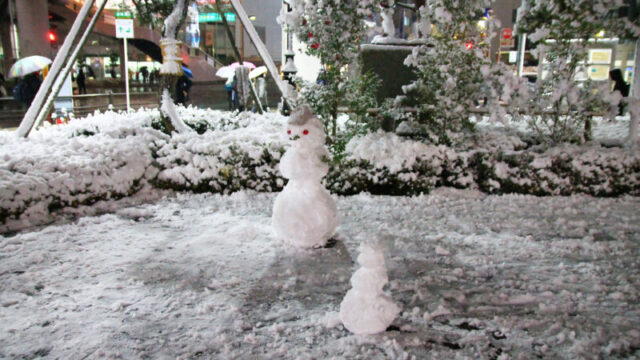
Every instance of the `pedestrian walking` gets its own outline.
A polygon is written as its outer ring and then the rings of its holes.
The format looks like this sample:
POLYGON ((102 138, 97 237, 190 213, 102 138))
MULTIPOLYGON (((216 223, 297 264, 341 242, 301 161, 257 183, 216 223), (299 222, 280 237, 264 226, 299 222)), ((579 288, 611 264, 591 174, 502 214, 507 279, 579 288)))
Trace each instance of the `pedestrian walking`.
POLYGON ((40 77, 39 72, 34 72, 26 75, 21 79, 13 89, 13 96, 15 100, 23 103, 30 106, 37 93, 42 82, 40 77))
POLYGON ((233 75, 227 79, 224 86, 225 86, 225 90, 227 94, 228 100, 228 110, 231 110, 230 111, 235 109, 235 88, 234 90, 235 85, 234 80, 235 82, 235 76, 233 75))
POLYGON ((630 85, 624 81, 621 70, 617 68, 609 71, 609 76, 610 80, 614 82, 613 91, 619 91, 623 98, 623 101, 620 102, 618 106, 619 110, 617 115, 621 116, 624 114, 626 105, 625 103, 626 99, 629 95, 630 85))
POLYGON ((176 89, 175 100, 176 104, 185 105, 189 100, 189 92, 192 85, 192 81, 184 74, 178 78, 176 85, 176 89))
POLYGON ((82 67, 80 67, 77 74, 76 78, 76 82, 78 86, 78 94, 87 94, 86 83, 86 77, 85 75, 82 67))

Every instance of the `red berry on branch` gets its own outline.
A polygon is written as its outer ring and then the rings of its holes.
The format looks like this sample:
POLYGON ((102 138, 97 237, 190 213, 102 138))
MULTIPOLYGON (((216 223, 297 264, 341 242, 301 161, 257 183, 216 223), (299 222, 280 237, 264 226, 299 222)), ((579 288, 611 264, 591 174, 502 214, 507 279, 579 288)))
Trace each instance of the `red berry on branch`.
POLYGON ((314 43, 311 45, 309 46, 313 49, 317 49, 319 48, 319 44, 317 43, 318 42, 314 43))
POLYGON ((313 37, 313 33, 309 32, 308 35, 309 38, 312 38, 313 37))
POLYGON ((325 25, 327 25, 331 24, 331 20, 327 19, 329 20, 325 20, 324 24, 325 22, 325 25))
POLYGON ((307 24, 307 20, 305 19, 302 20, 302 25, 306 25, 307 24))

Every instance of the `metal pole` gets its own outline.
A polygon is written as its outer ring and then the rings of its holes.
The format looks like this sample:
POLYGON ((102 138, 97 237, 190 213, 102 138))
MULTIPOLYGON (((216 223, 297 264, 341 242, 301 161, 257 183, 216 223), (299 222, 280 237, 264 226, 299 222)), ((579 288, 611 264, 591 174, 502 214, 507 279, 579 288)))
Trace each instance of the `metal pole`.
POLYGON ((39 127, 44 119, 47 115, 64 82, 68 75, 83 46, 91 32, 107 2, 108 1, 103 1, 96 12, 94 14, 73 52, 66 63, 65 67, 62 71, 62 75, 57 77, 51 92, 47 98, 42 108, 38 114, 33 128, 39 127))
POLYGON ((526 44, 527 34, 520 34, 519 37, 518 51, 517 62, 517 76, 522 78, 524 63, 525 51, 526 47, 525 46, 526 44))
MULTIPOLYGON (((632 96, 633 98, 629 103, 633 105, 635 103, 636 106, 640 101, 640 75, 638 75, 638 69, 640 66, 640 39, 636 40, 634 67, 633 72, 632 96)), ((640 114, 636 111, 637 107, 633 106, 629 106, 630 110, 630 118, 628 136, 628 141, 632 146, 637 142, 638 132, 638 123, 640 120, 640 114)))
POLYGON ((244 9, 238 0, 230 0, 232 5, 234 8, 244 27, 253 43, 264 62, 269 72, 282 94, 285 105, 291 107, 291 99, 288 99, 289 94, 288 93, 287 88, 284 82, 280 77, 277 69, 266 47, 260 38, 244 9))
POLYGON ((128 65, 128 50, 127 46, 128 46, 126 37, 123 38, 124 48, 124 71, 125 83, 126 103, 128 113, 130 110, 130 90, 129 86, 128 65))
MULTIPOLYGON (((234 37, 230 27, 228 23, 224 13, 216 0, 215 6, 223 21, 223 23, 226 29, 227 34, 237 59, 240 64, 243 64, 243 60, 239 50, 236 45, 234 37)), ((253 83, 249 80, 249 85, 250 91, 252 98, 256 104, 257 109, 259 114, 263 114, 262 104, 257 96, 253 83)))
POLYGON ((14 20, 13 0, 8 0, 9 13, 10 21, 10 38, 12 49, 12 56, 13 60, 19 59, 20 57, 19 51, 18 40, 16 36, 16 26, 14 20))
POLYGON ((637 99, 640 98, 640 75, 638 74, 638 70, 640 67, 640 39, 637 39, 636 42, 634 58, 635 58, 634 63, 632 83, 632 93, 631 95, 637 99))
POLYGON ((24 116, 16 133, 20 137, 27 137, 35 122, 37 116, 54 84, 54 82, 60 74, 66 61, 72 45, 76 42, 83 22, 90 10, 94 4, 95 0, 86 0, 76 18, 61 48, 53 62, 51 69, 41 85, 32 103, 24 116))

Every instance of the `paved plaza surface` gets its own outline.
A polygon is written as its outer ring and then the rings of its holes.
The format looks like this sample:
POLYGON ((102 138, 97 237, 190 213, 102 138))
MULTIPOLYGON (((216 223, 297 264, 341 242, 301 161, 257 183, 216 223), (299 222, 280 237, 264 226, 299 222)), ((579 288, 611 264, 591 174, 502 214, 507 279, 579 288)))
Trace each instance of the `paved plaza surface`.
POLYGON ((147 204, 128 199, 103 206, 110 212, 68 220, 0 237, 0 359, 133 359, 601 359, 627 359, 640 357, 640 262, 640 199, 632 198, 496 196, 444 188, 420 197, 353 196, 336 198, 342 222, 331 247, 299 251, 275 240, 270 218, 275 194, 242 192, 231 195, 190 194, 170 195, 147 204), (386 332, 367 336, 353 335, 342 327, 338 314, 340 304, 350 285, 360 242, 378 241, 385 249, 389 280, 386 290, 403 310, 386 332))

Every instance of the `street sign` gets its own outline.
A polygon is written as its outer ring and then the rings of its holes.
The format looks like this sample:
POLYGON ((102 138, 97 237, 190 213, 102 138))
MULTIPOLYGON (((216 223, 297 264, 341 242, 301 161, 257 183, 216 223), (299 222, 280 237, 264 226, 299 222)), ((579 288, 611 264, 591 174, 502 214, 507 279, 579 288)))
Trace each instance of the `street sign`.
POLYGON ((509 49, 514 47, 515 45, 515 39, 513 38, 509 39, 500 39, 500 47, 503 49, 509 49))
POLYGON ((504 28, 501 30, 500 39, 500 47, 504 49, 513 48, 515 44, 515 40, 513 36, 513 32, 512 28, 504 28))
MULTIPOLYGON (((200 13, 198 17, 200 23, 207 22, 222 22, 222 16, 218 13, 200 13)), ((236 20, 236 14, 230 12, 226 12, 225 15, 227 22, 235 22, 236 20)))
POLYGON ((133 14, 129 11, 116 11, 114 14, 114 15, 116 19, 133 19, 133 14))
POLYGON ((132 19, 115 19, 116 34, 116 38, 122 38, 120 39, 130 38, 134 38, 134 27, 132 19))
POLYGON ((514 38, 513 37, 513 30, 510 28, 503 28, 501 31, 501 38, 506 40, 514 38))

